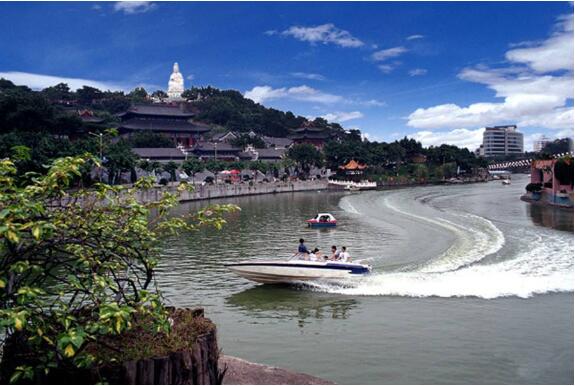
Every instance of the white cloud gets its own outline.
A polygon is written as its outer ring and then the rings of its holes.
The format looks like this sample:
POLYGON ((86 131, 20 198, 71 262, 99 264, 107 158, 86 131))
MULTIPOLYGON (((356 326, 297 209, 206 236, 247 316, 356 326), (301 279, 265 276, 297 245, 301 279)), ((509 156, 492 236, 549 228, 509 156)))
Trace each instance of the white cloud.
POLYGON ((365 106, 372 107, 382 107, 387 105, 385 102, 374 99, 369 99, 371 100, 362 100, 355 102, 357 103, 365 106))
POLYGON ((382 65, 378 65, 378 67, 383 73, 387 74, 391 72, 395 69, 395 66, 394 66, 390 64, 380 64, 382 65))
POLYGON ((17 85, 25 85, 36 90, 40 90, 61 83, 66 83, 73 91, 85 85, 97 88, 101 90, 126 90, 130 88, 125 85, 122 85, 118 83, 92 80, 79 78, 72 78, 39 74, 20 72, 0 72, 0 78, 8 79, 17 85))
POLYGON ((424 35, 416 34, 415 35, 411 35, 406 38, 406 40, 413 40, 420 39, 424 38, 424 35))
POLYGON ((465 127, 481 127, 502 124, 515 123, 520 126, 554 129, 573 129, 573 107, 569 106, 569 100, 573 100, 573 42, 572 23, 572 17, 562 18, 551 38, 538 43, 532 43, 529 48, 514 49, 507 52, 507 59, 519 65, 493 69, 483 66, 463 69, 458 75, 460 79, 485 85, 495 92, 496 97, 503 98, 502 102, 483 102, 462 106, 451 103, 417 109, 408 116, 408 126, 421 129, 451 129, 465 127), (550 53, 556 53, 557 62, 550 58, 550 53), (558 70, 563 70, 562 74, 550 73, 558 70))
POLYGON ((316 103, 329 104, 344 101, 341 96, 325 93, 311 87, 304 85, 296 87, 286 88, 284 87, 275 89, 266 85, 264 86, 257 86, 252 89, 245 92, 244 96, 252 100, 257 103, 264 103, 265 101, 283 98, 316 103))
POLYGON ((395 47, 387 49, 374 52, 371 56, 373 60, 378 61, 384 61, 390 58, 396 57, 408 51, 405 47, 399 46, 400 47, 395 47))
POLYGON ((132 15, 130 14, 144 13, 153 10, 157 5, 153 3, 148 1, 119 1, 114 4, 114 11, 118 12, 122 12, 125 14, 132 15))
POLYGON ((294 72, 290 74, 296 78, 306 79, 311 80, 315 80, 322 81, 326 79, 324 75, 313 73, 298 72, 294 72))
POLYGON ((422 145, 426 147, 433 146, 438 146, 445 144, 454 145, 460 147, 465 147, 472 151, 476 149, 483 141, 483 134, 484 128, 472 130, 461 128, 455 130, 439 132, 425 131, 420 131, 407 135, 407 137, 412 138, 422 143, 422 145))
POLYGON ((534 70, 538 72, 547 72, 559 70, 573 70, 574 62, 573 33, 573 14, 560 17, 557 26, 558 30, 548 39, 542 42, 522 42, 529 47, 515 49, 507 52, 506 57, 509 61, 519 63, 526 64, 534 70))
MULTIPOLYGON (((359 39, 354 37, 347 31, 339 29, 333 24, 329 23, 312 27, 294 26, 280 33, 285 36, 290 36, 301 41, 305 41, 314 44, 320 43, 325 44, 334 44, 343 47, 360 47, 365 44, 359 39)), ((271 31, 267 31, 266 34, 270 34, 271 31)))
POLYGON ((191 74, 187 76, 186 77, 187 80, 191 81, 195 79, 195 76, 192 74, 191 74))
POLYGON ((409 75, 413 77, 414 76, 421 76, 427 74, 428 70, 427 69, 423 69, 417 68, 419 69, 414 69, 409 71, 409 75))
POLYGON ((350 120, 362 118, 364 115, 359 111, 354 111, 350 112, 341 112, 329 113, 322 116, 321 118, 323 118, 330 122, 336 122, 340 123, 345 122, 350 120))

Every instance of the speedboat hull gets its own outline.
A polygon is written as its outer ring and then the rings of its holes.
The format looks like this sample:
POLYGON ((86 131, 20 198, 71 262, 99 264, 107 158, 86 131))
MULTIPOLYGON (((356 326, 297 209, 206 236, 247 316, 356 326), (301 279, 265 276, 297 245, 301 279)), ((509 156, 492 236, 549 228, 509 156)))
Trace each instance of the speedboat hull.
POLYGON ((336 227, 337 223, 336 221, 322 222, 308 220, 307 223, 309 227, 314 228, 325 228, 336 227))
POLYGON ((240 276, 255 282, 273 284, 278 283, 293 283, 309 281, 343 279, 360 276, 367 274, 371 271, 371 267, 367 265, 352 263, 335 262, 331 261, 323 262, 317 262, 301 260, 292 260, 288 261, 245 261, 225 265, 231 270, 240 276))

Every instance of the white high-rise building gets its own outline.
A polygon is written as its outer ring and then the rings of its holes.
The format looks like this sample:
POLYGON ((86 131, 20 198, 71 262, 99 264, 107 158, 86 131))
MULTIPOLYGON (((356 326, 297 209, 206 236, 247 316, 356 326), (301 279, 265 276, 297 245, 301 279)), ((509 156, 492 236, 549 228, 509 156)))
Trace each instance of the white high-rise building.
POLYGON ((538 139, 538 140, 534 142, 533 147, 533 151, 536 152, 541 152, 546 145, 552 141, 551 139, 543 135, 538 139))
POLYGON ((513 154, 520 154, 524 152, 524 144, 523 133, 517 132, 517 125, 509 125, 507 126, 502 126, 486 127, 483 136, 483 146, 485 157, 512 155, 513 154))

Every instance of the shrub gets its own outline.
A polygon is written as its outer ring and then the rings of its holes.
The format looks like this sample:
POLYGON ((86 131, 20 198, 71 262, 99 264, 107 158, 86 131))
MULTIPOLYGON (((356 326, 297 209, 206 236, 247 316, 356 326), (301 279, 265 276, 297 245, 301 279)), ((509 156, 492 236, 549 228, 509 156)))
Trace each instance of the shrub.
POLYGON ((564 159, 559 159, 554 166, 554 174, 556 178, 557 178, 561 185, 573 185, 573 176, 574 170, 573 165, 573 161, 568 162, 564 159))
POLYGON ((161 178, 159 182, 160 185, 167 186, 168 182, 169 181, 165 178, 161 178))
POLYGON ((198 212, 175 217, 170 214, 173 207, 178 204, 178 194, 192 187, 181 183, 176 193, 164 192, 156 202, 140 203, 137 198, 139 192, 153 187, 154 178, 150 177, 139 179, 133 188, 126 189, 98 183, 93 190, 69 191, 70 184, 88 161, 98 164, 96 159, 87 156, 56 159, 45 176, 36 176, 27 186, 16 184, 16 168, 11 160, 0 160, 0 262, 0 326, 5 339, 18 338, 31 358, 15 368, 2 368, 2 381, 21 382, 26 379, 34 383, 55 369, 63 371, 72 367, 90 367, 104 360, 86 351, 87 346, 129 332, 138 316, 149 317, 151 332, 170 332, 170 325, 161 295, 155 284, 155 268, 159 261, 160 240, 165 236, 196 230, 203 224, 219 228, 224 224, 223 213, 236 209, 233 205, 212 206, 198 212))

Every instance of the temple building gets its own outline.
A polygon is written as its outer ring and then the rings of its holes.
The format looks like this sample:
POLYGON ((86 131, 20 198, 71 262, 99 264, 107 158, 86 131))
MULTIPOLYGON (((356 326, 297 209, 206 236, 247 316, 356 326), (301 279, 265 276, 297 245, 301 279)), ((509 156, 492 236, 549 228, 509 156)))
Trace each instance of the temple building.
POLYGON ((173 105, 164 105, 155 104, 151 105, 134 105, 126 112, 119 115, 121 121, 118 128, 120 134, 124 136, 130 136, 132 133, 140 131, 150 131, 156 133, 165 135, 173 139, 174 143, 174 147, 180 146, 188 149, 198 142, 203 140, 205 135, 211 130, 208 125, 193 121, 195 113, 187 109, 185 104, 173 105))
POLYGON ((326 128, 314 127, 312 122, 307 122, 300 128, 291 131, 291 134, 287 136, 296 144, 305 144, 303 143, 311 144, 315 146, 320 149, 324 146, 326 142, 332 138, 330 131, 326 128))

